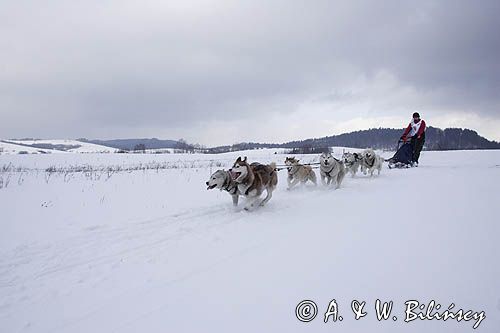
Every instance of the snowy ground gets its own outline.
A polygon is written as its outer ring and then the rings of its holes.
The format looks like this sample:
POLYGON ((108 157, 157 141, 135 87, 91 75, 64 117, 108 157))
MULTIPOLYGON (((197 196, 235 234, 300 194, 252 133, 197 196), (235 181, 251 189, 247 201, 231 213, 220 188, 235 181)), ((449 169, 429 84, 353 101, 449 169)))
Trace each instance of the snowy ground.
MULTIPOLYGON (((0 155, 0 231, 0 332, 10 332, 429 332, 471 332, 474 321, 416 321, 404 323, 404 301, 415 299, 425 304, 434 299, 445 309, 452 303, 465 310, 485 311, 486 318, 476 331, 500 332, 500 228, 497 217, 500 179, 500 151, 454 151, 450 152, 423 152, 419 168, 404 170, 383 169, 381 177, 346 178, 342 188, 336 191, 311 186, 291 191, 286 191, 286 172, 281 170, 278 189, 268 206, 252 213, 233 209, 228 194, 217 191, 207 191, 204 183, 212 171, 229 166, 239 154, 203 155, 60 154, 44 155, 0 155), (300 322, 295 316, 295 306, 304 299, 314 300, 319 308, 319 315, 310 323, 300 322), (393 313, 398 319, 378 322, 374 312, 374 301, 394 301, 393 313), (323 316, 331 299, 336 299, 343 321, 323 323, 323 316), (366 302, 367 317, 356 321, 350 307, 353 299, 366 302), (86 165, 83 172, 46 172, 46 168, 75 170, 86 165)), ((253 161, 281 163, 285 157, 280 150, 262 150, 243 153, 253 161)), ((316 156, 305 156, 303 162, 313 161, 316 156)))

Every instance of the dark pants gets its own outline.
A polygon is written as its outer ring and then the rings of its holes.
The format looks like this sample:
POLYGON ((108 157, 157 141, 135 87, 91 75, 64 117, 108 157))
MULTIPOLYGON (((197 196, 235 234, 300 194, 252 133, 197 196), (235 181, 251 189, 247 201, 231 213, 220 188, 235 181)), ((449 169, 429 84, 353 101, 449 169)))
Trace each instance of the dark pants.
POLYGON ((425 132, 421 137, 419 140, 416 136, 412 137, 411 141, 413 149, 413 161, 418 163, 419 157, 420 157, 420 153, 424 145, 425 141, 425 132))

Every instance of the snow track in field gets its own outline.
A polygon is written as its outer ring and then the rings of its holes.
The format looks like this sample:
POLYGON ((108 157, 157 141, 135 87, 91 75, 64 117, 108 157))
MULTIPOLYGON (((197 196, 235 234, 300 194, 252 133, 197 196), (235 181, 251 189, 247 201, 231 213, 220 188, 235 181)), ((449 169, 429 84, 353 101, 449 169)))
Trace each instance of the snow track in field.
MULTIPOLYGON (((400 170, 383 169, 380 177, 346 177, 341 188, 335 191, 311 186, 286 191, 286 172, 280 172, 279 185, 268 205, 251 212, 233 208, 229 194, 215 190, 207 191, 204 182, 208 179, 210 164, 203 161, 204 156, 187 156, 201 167, 115 174, 107 181, 77 177, 67 182, 57 176, 47 183, 42 177, 28 176, 23 184, 0 189, 1 219, 0 272, 0 327, 7 332, 184 332, 207 331, 229 332, 324 331, 341 328, 343 332, 375 331, 392 332, 470 332, 472 324, 455 322, 379 323, 371 316, 364 321, 355 321, 348 316, 351 299, 365 300, 370 304, 376 299, 393 300, 400 316, 406 299, 436 300, 446 305, 454 301, 460 307, 486 311, 487 318, 480 328, 484 332, 494 332, 499 323, 498 316, 500 268, 492 264, 498 260, 500 228, 491 209, 497 200, 491 189, 499 184, 500 153, 486 152, 424 152, 420 168, 400 170), (300 323, 293 314, 296 305, 303 299, 315 299, 321 311, 316 320, 309 324, 300 323), (320 317, 331 298, 336 298, 347 317, 342 324, 324 324, 320 317)), ((280 162, 285 156, 248 152, 249 160, 280 162)), ((221 163, 227 168, 231 157, 224 156, 221 163)), ((40 160, 26 164, 43 165, 51 162, 40 160)), ((117 165, 114 155, 109 164, 117 165)))

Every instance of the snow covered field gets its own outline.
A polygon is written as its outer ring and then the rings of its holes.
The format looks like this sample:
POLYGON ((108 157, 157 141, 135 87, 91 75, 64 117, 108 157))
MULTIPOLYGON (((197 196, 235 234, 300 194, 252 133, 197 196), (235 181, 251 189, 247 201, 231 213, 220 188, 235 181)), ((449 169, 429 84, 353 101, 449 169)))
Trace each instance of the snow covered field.
MULTIPOLYGON (((230 196, 217 190, 207 191, 205 184, 212 170, 230 167, 237 156, 247 156, 252 161, 283 163, 283 150, 261 150, 217 155, 84 154, 0 155, 0 332, 374 332, 472 332, 474 322, 416 320, 405 324, 405 300, 417 300, 425 304, 435 299, 445 310, 452 302, 460 309, 486 312, 477 332, 500 332, 500 228, 498 214, 500 175, 500 151, 423 152, 419 169, 389 170, 385 166, 380 177, 346 177, 342 187, 336 191, 312 186, 286 191, 286 171, 280 171, 278 188, 268 206, 253 212, 233 209, 230 196), (301 300, 314 300, 320 312, 311 323, 300 322, 295 315, 295 308, 301 300), (377 321, 374 306, 376 299, 394 302, 393 314, 398 320, 377 321), (332 298, 337 301, 343 321, 323 323, 323 316, 332 298), (367 302, 365 318, 356 321, 350 305, 354 299, 367 302)), ((303 162, 317 161, 317 156, 302 157, 303 162)))
POLYGON ((33 140, 24 139, 26 140, 0 140, 0 154, 18 154, 21 152, 25 154, 52 153, 115 153, 118 149, 86 142, 66 139, 39 140, 41 139, 33 140))

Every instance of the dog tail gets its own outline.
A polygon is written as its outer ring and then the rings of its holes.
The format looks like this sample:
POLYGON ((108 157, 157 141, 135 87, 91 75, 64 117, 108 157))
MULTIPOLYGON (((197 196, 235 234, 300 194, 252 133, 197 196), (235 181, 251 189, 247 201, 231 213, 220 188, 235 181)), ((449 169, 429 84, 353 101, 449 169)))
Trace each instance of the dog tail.
POLYGON ((271 189, 273 189, 276 187, 278 180, 278 175, 275 162, 273 162, 269 164, 269 168, 270 167, 272 171, 270 173, 270 181, 271 189))

